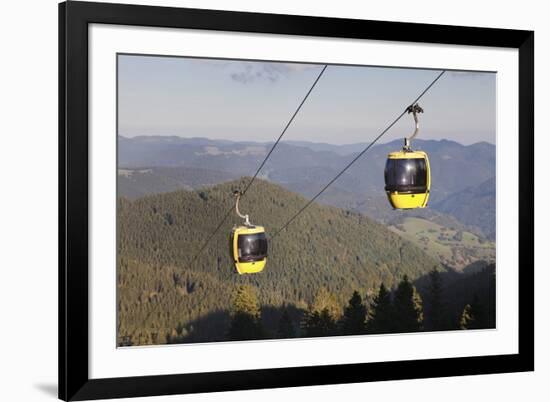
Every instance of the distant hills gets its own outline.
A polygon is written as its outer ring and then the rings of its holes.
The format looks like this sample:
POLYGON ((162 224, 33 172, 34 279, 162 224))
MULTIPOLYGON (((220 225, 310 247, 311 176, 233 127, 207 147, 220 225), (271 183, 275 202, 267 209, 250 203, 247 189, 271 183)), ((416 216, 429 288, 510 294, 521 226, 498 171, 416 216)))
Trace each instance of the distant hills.
POLYGON ((118 190, 119 196, 123 196, 128 198, 133 199, 152 194, 170 192, 180 189, 190 190, 193 189, 225 182, 237 178, 233 173, 216 170, 197 168, 177 168, 155 167, 156 168, 133 169, 118 169, 118 190))
POLYGON ((369 144, 368 142, 347 144, 339 145, 324 143, 313 142, 305 141, 297 141, 289 140, 284 142, 288 144, 308 148, 314 151, 325 151, 334 152, 338 154, 343 156, 351 154, 360 152, 369 144))
POLYGON ((482 183, 462 190, 440 201, 435 203, 434 208, 445 213, 452 215, 465 224, 479 227, 489 238, 494 239, 496 234, 495 229, 496 183, 495 176, 482 183))
MULTIPOLYGON (((429 152, 432 171, 432 189, 430 206, 426 211, 393 211, 386 201, 383 189, 383 172, 387 153, 401 147, 401 139, 387 144, 377 144, 322 195, 319 202, 363 213, 388 225, 397 217, 413 216, 437 221, 438 225, 454 220, 454 226, 462 225, 466 229, 494 240, 495 233, 495 198, 495 145, 482 142, 466 146, 452 141, 416 140, 414 146, 429 152)), ((193 189, 216 184, 255 172, 259 164, 271 147, 272 143, 237 142, 199 138, 162 137, 151 136, 130 138, 119 137, 119 195, 132 199, 145 195, 182 189, 193 189)), ((260 177, 308 197, 312 196, 343 168, 367 143, 337 145, 299 141, 289 141, 280 143, 261 172, 260 177)))

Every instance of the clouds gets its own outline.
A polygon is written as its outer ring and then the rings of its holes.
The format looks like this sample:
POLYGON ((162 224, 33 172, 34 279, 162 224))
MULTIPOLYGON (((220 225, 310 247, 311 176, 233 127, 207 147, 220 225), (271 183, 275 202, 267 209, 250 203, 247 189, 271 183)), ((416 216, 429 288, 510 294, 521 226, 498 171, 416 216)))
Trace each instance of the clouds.
POLYGON ((205 66, 222 70, 227 76, 231 80, 238 83, 245 84, 256 82, 264 82, 273 83, 278 81, 283 78, 289 77, 292 73, 298 73, 312 69, 319 68, 317 65, 309 64, 274 62, 242 61, 238 61, 207 59, 209 60, 193 60, 194 63, 199 63, 205 66))
POLYGON ((273 83, 283 78, 288 77, 291 73, 300 72, 310 69, 316 68, 316 66, 312 65, 289 63, 278 63, 256 62, 241 62, 232 66, 230 76, 232 80, 239 83, 246 84, 258 81, 265 81, 273 83))
POLYGON ((313 64, 306 64, 278 62, 246 61, 237 60, 215 59, 189 59, 189 62, 199 67, 213 68, 218 69, 225 74, 231 81, 243 84, 257 83, 261 82, 274 83, 282 79, 290 77, 292 74, 320 68, 320 66, 313 64))
POLYGON ((199 68, 213 68, 218 70, 230 80, 234 82, 242 84, 259 83, 274 83, 280 81, 281 79, 288 78, 293 74, 301 73, 310 70, 320 69, 321 65, 313 64, 274 62, 250 61, 238 60, 216 59, 187 59, 190 63, 194 64, 199 68))

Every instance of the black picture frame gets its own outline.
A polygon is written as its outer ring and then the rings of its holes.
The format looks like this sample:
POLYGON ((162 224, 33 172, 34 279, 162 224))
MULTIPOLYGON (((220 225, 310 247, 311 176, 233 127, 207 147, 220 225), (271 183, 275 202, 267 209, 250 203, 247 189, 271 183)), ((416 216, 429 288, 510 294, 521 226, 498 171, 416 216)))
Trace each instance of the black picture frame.
POLYGON ((329 18, 130 5, 70 1, 59 6, 59 398, 66 400, 82 400, 283 387, 482 374, 528 371, 534 370, 534 32, 515 30, 329 18), (519 50, 519 235, 519 342, 517 354, 490 356, 451 358, 238 371, 97 379, 89 379, 88 322, 88 263, 89 259, 88 212, 88 27, 91 23, 180 28, 237 32, 246 32, 398 41, 513 48, 519 50))

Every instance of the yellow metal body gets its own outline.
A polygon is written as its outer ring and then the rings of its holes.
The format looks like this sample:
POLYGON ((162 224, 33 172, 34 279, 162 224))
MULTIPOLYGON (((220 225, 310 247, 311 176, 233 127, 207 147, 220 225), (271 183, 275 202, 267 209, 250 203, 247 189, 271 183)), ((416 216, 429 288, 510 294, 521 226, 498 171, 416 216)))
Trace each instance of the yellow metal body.
POLYGON ((238 255, 238 237, 241 235, 247 235, 261 233, 265 233, 264 227, 260 226, 249 227, 245 226, 238 226, 233 229, 231 233, 230 241, 231 253, 236 269, 239 274, 251 274, 261 272, 264 268, 268 258, 264 258, 258 261, 246 262, 240 262, 238 255))
POLYGON ((427 206, 430 194, 431 178, 430 166, 428 156, 424 151, 408 151, 402 150, 400 151, 392 152, 388 154, 388 159, 417 159, 421 158, 425 159, 427 176, 426 181, 426 192, 420 193, 401 193, 397 191, 386 191, 388 199, 394 209, 407 209, 424 208, 427 206))

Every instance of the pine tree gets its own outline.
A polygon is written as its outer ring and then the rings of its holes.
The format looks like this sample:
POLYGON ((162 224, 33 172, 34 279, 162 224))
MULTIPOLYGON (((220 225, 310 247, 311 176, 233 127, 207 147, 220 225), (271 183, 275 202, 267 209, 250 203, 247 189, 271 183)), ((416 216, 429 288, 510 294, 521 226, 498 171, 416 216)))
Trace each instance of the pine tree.
POLYGON ((304 332, 304 336, 309 337, 315 337, 336 335, 336 323, 328 309, 324 308, 321 312, 317 311, 311 310, 306 313, 302 327, 304 332))
POLYGON ((340 318, 341 314, 341 306, 338 302, 337 297, 327 289, 325 287, 321 287, 317 293, 314 300, 312 304, 312 310, 320 313, 326 309, 331 318, 335 321, 340 318))
POLYGON ((341 325, 342 327, 342 333, 345 335, 352 335, 363 334, 365 331, 366 307, 364 305, 361 297, 357 291, 354 291, 352 296, 348 303, 348 306, 345 307, 341 325))
POLYGON ((279 321, 278 330, 278 336, 281 338, 293 338, 296 336, 294 326, 291 319, 287 308, 285 307, 279 321))
POLYGON ((473 300, 471 304, 472 309, 472 313, 475 319, 474 325, 472 329, 477 329, 488 328, 490 327, 488 314, 486 306, 482 303, 477 294, 474 294, 473 300))
POLYGON ((377 296, 375 296, 369 312, 369 318, 367 322, 367 332, 372 333, 388 333, 393 331, 393 310, 391 296, 383 283, 380 286, 377 296))
POLYGON ((421 299, 415 288, 405 275, 399 284, 395 293, 393 301, 395 314, 394 319, 395 328, 394 329, 395 332, 413 332, 421 330, 423 322, 422 303, 421 299))
POLYGON ((337 334, 337 327, 336 322, 331 312, 326 308, 321 311, 320 318, 320 331, 322 334, 322 336, 329 336, 337 334))
POLYGON ((320 325, 320 312, 315 311, 310 308, 304 315, 301 324, 302 336, 308 337, 312 337, 321 336, 320 325))
POLYGON ((472 303, 466 305, 460 318, 459 325, 461 329, 479 329, 486 328, 490 327, 488 315, 485 308, 482 303, 481 303, 477 294, 475 294, 472 303))
POLYGON ((323 287, 317 292, 317 293, 313 302, 310 306, 304 317, 302 324, 302 328, 306 336, 327 336, 336 334, 336 323, 341 314, 341 308, 338 304, 336 296, 323 287))
POLYGON ((427 294, 427 298, 425 308, 425 328, 432 331, 446 329, 445 316, 442 293, 442 282, 441 275, 435 267, 429 274, 430 283, 427 294))
POLYGON ((249 340, 262 338, 263 334, 263 329, 261 323, 261 314, 259 305, 256 294, 251 286, 242 285, 237 288, 234 296, 231 313, 231 319, 228 336, 232 340, 249 340))
POLYGON ((470 304, 467 304, 464 308, 459 321, 459 325, 460 329, 467 330, 465 329, 470 329, 474 321, 472 310, 470 304))

